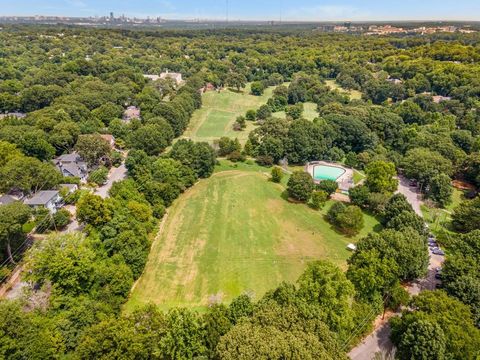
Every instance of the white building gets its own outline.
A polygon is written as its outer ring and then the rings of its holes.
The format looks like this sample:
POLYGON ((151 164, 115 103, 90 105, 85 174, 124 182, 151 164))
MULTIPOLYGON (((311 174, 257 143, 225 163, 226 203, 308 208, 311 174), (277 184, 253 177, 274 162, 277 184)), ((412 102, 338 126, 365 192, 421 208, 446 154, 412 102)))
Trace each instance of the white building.
POLYGON ((35 194, 31 198, 27 198, 24 202, 24 204, 29 206, 35 209, 43 207, 47 209, 52 213, 56 213, 58 209, 62 206, 62 199, 58 191, 54 190, 50 190, 46 191, 40 191, 35 194))

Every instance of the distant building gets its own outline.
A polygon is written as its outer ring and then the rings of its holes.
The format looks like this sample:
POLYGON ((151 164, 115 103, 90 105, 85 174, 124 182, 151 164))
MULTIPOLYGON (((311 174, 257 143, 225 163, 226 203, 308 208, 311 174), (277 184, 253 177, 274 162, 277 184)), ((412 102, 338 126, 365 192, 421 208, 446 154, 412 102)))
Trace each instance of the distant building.
POLYGON ((88 175, 88 170, 87 165, 79 155, 75 152, 71 153, 62 155, 54 160, 55 164, 64 177, 78 177, 82 182, 86 182, 88 175))
POLYGON ((159 80, 160 78, 160 76, 159 75, 149 74, 144 74, 143 77, 150 80, 155 81, 159 80))
POLYGON ((169 72, 168 70, 165 72, 161 73, 160 78, 163 79, 171 79, 175 81, 177 85, 180 85, 182 83, 183 83, 182 75, 181 73, 169 72))
POLYGON ((26 117, 26 115, 25 113, 17 112, 9 112, 11 113, 0 114, 0 119, 2 119, 6 117, 14 117, 19 118, 21 119, 26 117))
POLYGON ((59 208, 63 205, 61 195, 60 197, 59 191, 55 190, 49 190, 47 191, 40 191, 35 194, 30 198, 27 198, 24 202, 24 204, 29 206, 35 209, 43 207, 47 209, 52 213, 56 213, 59 208))
POLYGON ((129 106, 124 112, 123 119, 125 122, 129 122, 132 120, 141 118, 141 112, 139 108, 135 106, 129 106))
POLYGON ((400 79, 394 78, 388 78, 387 81, 396 85, 401 84, 404 82, 400 79))
POLYGON ((438 104, 445 101, 449 101, 453 98, 444 96, 436 95, 438 96, 433 96, 432 98, 433 102, 438 104))

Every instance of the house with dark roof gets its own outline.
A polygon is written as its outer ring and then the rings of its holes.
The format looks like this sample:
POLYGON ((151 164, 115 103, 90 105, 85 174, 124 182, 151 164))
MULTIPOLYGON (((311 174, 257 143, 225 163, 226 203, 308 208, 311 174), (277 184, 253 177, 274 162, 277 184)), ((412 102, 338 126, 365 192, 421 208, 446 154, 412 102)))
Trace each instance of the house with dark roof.
POLYGON ((78 177, 82 182, 86 182, 88 175, 88 170, 87 165, 79 155, 75 152, 71 153, 62 155, 53 160, 55 164, 64 177, 78 177))
POLYGON ((52 213, 56 213, 59 208, 63 205, 61 195, 60 197, 59 191, 55 190, 49 190, 45 191, 40 191, 36 193, 31 197, 24 200, 24 204, 29 206, 35 209, 42 207, 48 209, 52 213))

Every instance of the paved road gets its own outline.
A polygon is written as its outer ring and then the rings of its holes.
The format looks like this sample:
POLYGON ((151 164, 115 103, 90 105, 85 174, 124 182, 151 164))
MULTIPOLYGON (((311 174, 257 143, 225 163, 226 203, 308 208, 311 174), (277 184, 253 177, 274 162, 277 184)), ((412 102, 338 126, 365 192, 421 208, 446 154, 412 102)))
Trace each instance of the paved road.
POLYGON ((411 205, 414 210, 419 216, 423 216, 421 211, 422 199, 421 193, 417 187, 410 187, 409 185, 410 181, 402 176, 398 176, 399 184, 397 193, 403 194, 411 205))
POLYGON ((108 193, 112 186, 114 182, 120 181, 125 179, 127 175, 127 170, 123 162, 118 168, 113 167, 110 171, 108 180, 106 184, 96 189, 95 194, 101 196, 102 198, 106 198, 108 197, 108 193))
MULTIPOLYGON (((387 320, 385 323, 380 321, 380 325, 356 347, 347 355, 353 360, 372 360, 377 352, 387 353, 394 347, 390 340, 390 327, 387 320)), ((439 281, 435 278, 436 268, 441 267, 445 257, 432 254, 431 250, 429 249, 430 260, 429 261, 428 272, 425 278, 417 280, 410 285, 407 290, 411 296, 417 295, 424 290, 434 290, 439 281)), ((418 189, 414 187, 410 187, 408 179, 400 176, 399 181, 398 193, 402 193, 407 199, 412 206, 414 210, 419 216, 423 216, 421 210, 422 200, 421 195, 418 189)))
POLYGON ((387 320, 368 336, 363 341, 360 345, 356 347, 348 354, 351 359, 356 360, 372 360, 377 352, 387 353, 393 350, 393 345, 390 340, 391 329, 388 320, 387 320))

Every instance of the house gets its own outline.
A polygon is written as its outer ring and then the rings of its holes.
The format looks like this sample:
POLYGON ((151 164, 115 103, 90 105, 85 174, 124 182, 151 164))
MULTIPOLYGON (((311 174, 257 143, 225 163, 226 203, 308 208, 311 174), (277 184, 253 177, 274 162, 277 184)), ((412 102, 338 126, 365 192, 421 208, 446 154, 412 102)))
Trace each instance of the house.
POLYGON ((64 177, 78 177, 82 182, 86 182, 88 175, 87 165, 79 155, 75 152, 71 153, 62 155, 54 160, 55 164, 64 177))
POLYGON ((167 78, 171 79, 175 81, 177 85, 181 85, 179 84, 183 83, 182 75, 181 73, 169 72, 168 70, 165 72, 161 73, 160 78, 163 79, 167 79, 167 78))
POLYGON ((115 147, 115 139, 113 135, 109 134, 104 134, 100 135, 100 137, 109 143, 110 147, 113 148, 115 147))
POLYGON ((433 102, 438 104, 445 101, 449 101, 453 98, 449 97, 448 97, 437 95, 432 97, 433 101, 433 102))
POLYGON ((27 198, 24 202, 24 204, 29 206, 35 209, 43 207, 47 209, 52 213, 56 213, 59 208, 63 205, 61 195, 60 197, 59 191, 55 190, 49 190, 47 191, 40 191, 35 194, 31 198, 27 198))
POLYGON ((150 80, 155 81, 159 80, 160 78, 160 76, 158 75, 148 74, 144 74, 143 77, 150 80))
POLYGON ((0 119, 2 119, 6 117, 15 117, 21 119, 25 118, 26 116, 26 114, 25 113, 17 112, 9 112, 11 113, 0 114, 0 119))
POLYGON ((141 115, 140 109, 135 106, 129 106, 124 112, 123 119, 125 122, 129 122, 134 119, 140 119, 141 115))
POLYGON ((0 197, 0 205, 7 205, 12 203, 18 200, 13 197, 14 196, 8 195, 3 195, 1 196, 0 197))
POLYGON ((400 79, 394 78, 389 78, 388 77, 387 82, 389 82, 396 85, 402 84, 404 82, 400 79))

